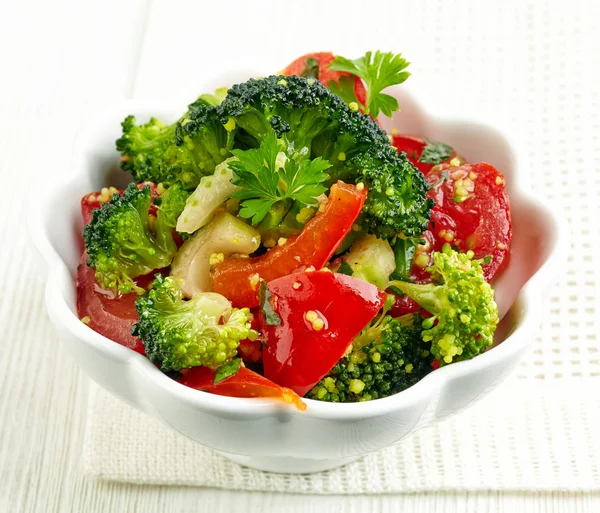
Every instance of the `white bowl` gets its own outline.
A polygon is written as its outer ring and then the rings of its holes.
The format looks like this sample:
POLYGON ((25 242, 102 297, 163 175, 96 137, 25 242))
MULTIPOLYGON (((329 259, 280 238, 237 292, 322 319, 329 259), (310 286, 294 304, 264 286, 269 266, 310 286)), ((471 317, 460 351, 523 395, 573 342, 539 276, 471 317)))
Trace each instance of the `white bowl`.
POLYGON ((274 472, 314 472, 332 468, 394 443, 418 429, 458 411, 485 395, 506 377, 530 345, 539 321, 542 298, 560 271, 566 245, 567 231, 560 215, 528 190, 528 170, 521 165, 516 151, 507 134, 473 121, 437 118, 425 112, 404 86, 396 90, 403 112, 385 124, 408 133, 420 134, 452 144, 469 161, 487 160, 505 174, 511 201, 514 231, 511 263, 495 285, 501 312, 506 314, 497 332, 497 345, 474 359, 437 369, 407 391, 383 399, 357 404, 336 404, 307 400, 308 409, 303 412, 264 400, 221 397, 190 389, 168 378, 144 357, 100 335, 79 321, 76 313, 75 274, 82 248, 79 202, 82 195, 106 185, 121 185, 127 181, 125 174, 118 169, 119 159, 114 143, 120 132, 120 123, 127 114, 134 114, 141 122, 154 115, 169 121, 176 119, 186 105, 182 103, 173 109, 148 107, 130 101, 93 120, 81 133, 76 143, 69 182, 47 184, 31 223, 33 238, 49 268, 45 299, 49 316, 60 338, 77 362, 94 381, 129 404, 162 421, 184 435, 244 465, 274 472))

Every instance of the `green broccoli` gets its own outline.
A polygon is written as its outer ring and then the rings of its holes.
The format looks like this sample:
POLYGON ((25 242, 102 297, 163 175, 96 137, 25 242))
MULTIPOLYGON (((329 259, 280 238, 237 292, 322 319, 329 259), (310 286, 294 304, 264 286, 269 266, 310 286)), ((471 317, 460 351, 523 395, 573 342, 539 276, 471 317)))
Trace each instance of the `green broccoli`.
POLYGON ((260 147, 269 134, 275 134, 283 151, 296 162, 320 157, 331 164, 329 184, 341 180, 357 184, 362 182, 370 189, 361 220, 366 231, 391 241, 399 235, 407 237, 421 234, 427 227, 433 202, 427 198, 428 185, 424 177, 403 154, 399 154, 391 145, 385 132, 369 117, 350 106, 313 78, 271 76, 261 79, 252 79, 232 87, 220 105, 213 106, 201 99, 190 105, 187 113, 171 128, 162 126, 161 137, 150 137, 158 130, 135 126, 130 118, 124 122, 124 136, 116 143, 123 156, 123 167, 132 171, 136 180, 151 179, 156 183, 170 184, 180 180, 186 188, 195 188, 201 177, 212 173, 216 165, 229 157, 232 149, 246 150, 260 147))
POLYGON ((400 234, 407 236, 420 235, 427 227, 433 202, 427 198, 428 185, 424 177, 408 160, 404 154, 400 154, 391 146, 387 136, 372 119, 347 105, 318 81, 312 78, 271 76, 261 79, 253 79, 233 86, 224 100, 217 108, 221 116, 221 122, 235 132, 236 147, 244 149, 259 147, 268 135, 274 133, 278 137, 282 150, 297 163, 305 159, 321 157, 333 166, 326 171, 330 176, 329 184, 339 180, 354 183, 363 183, 370 189, 363 213, 363 223, 368 232, 386 239, 393 239, 400 234))
POLYGON ((166 125, 154 117, 149 122, 141 125, 136 125, 136 117, 129 115, 122 123, 122 136, 116 142, 116 148, 121 154, 121 168, 131 173, 135 181, 139 183, 149 181, 157 184, 163 182, 162 158, 166 151, 175 142, 175 131, 176 125, 166 125))
POLYGON ((177 224, 178 219, 186 205, 186 201, 191 194, 180 182, 176 182, 165 191, 162 195, 155 199, 154 203, 158 206, 155 227, 155 238, 157 247, 167 255, 174 255, 178 249, 173 237, 173 231, 177 224))
POLYGON ((188 111, 176 124, 175 135, 175 144, 170 145, 164 155, 162 164, 165 175, 162 182, 168 184, 176 180, 181 182, 188 188, 195 188, 202 177, 213 173, 216 166, 231 156, 230 151, 233 147, 235 132, 230 124, 220 122, 220 115, 216 107, 200 99, 189 106, 188 111))
POLYGON ((197 186, 201 177, 212 173, 216 165, 228 158, 235 136, 220 123, 216 108, 204 99, 200 98, 188 106, 188 110, 182 118, 172 125, 167 125, 154 118, 144 125, 136 125, 134 116, 128 116, 122 123, 123 134, 116 142, 117 150, 121 152, 121 169, 131 172, 137 182, 150 181, 168 186, 179 180, 188 190, 197 186))
POLYGON ((94 269, 97 281, 104 288, 119 292, 127 293, 134 291, 141 293, 145 291, 134 283, 132 279, 169 265, 177 249, 172 235, 177 219, 183 209, 188 194, 180 184, 175 184, 160 197, 160 203, 155 220, 148 214, 152 202, 150 186, 146 185, 141 188, 132 183, 127 187, 122 196, 117 193, 109 201, 93 212, 91 221, 83 230, 85 247, 88 254, 87 265, 94 269))
POLYGON ((227 298, 215 293, 200 293, 188 301, 184 301, 182 292, 174 278, 157 275, 150 291, 140 297, 134 304, 139 315, 139 321, 131 327, 131 333, 142 340, 147 357, 164 372, 175 371, 197 366, 217 367, 236 356, 239 342, 248 338, 255 339, 259 335, 251 329, 252 317, 248 309, 232 309, 227 298))
POLYGON ((494 333, 499 320, 497 306, 494 299, 494 292, 490 284, 486 282, 481 265, 482 261, 473 259, 473 252, 459 253, 445 243, 441 252, 435 252, 433 256, 433 265, 426 270, 431 274, 432 283, 420 284, 396 280, 390 282, 388 286, 398 290, 411 298, 433 316, 423 320, 422 339, 431 344, 431 354, 443 365, 458 360, 470 359, 485 351, 493 342, 494 333))
POLYGON ((421 339, 421 317, 417 314, 394 318, 388 315, 386 307, 381 315, 361 332, 353 342, 351 352, 339 361, 328 374, 306 394, 308 398, 333 402, 347 402, 366 401, 386 397, 400 392, 413 385, 433 370, 433 358, 428 349, 428 344, 421 339))

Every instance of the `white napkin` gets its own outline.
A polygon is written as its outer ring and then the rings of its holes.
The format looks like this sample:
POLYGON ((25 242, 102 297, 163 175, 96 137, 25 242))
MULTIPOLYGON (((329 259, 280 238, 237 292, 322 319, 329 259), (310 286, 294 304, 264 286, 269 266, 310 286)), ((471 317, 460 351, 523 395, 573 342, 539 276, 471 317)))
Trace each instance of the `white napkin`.
POLYGON ((84 469, 87 474, 104 479, 143 484, 188 485, 246 490, 316 494, 364 494, 448 490, 600 490, 600 437, 594 435, 600 433, 600 398, 593 387, 597 380, 570 380, 550 383, 512 378, 507 383, 467 411, 444 422, 424 429, 394 446, 366 456, 356 462, 334 470, 308 475, 266 473, 241 466, 163 426, 160 422, 126 405, 95 385, 92 390, 84 447, 84 469))

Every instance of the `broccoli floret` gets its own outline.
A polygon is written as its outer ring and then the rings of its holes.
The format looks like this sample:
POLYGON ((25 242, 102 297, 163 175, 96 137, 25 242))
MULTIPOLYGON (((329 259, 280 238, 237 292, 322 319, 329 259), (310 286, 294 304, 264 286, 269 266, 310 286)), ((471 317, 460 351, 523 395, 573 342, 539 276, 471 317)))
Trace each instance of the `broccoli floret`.
POLYGON ((156 241, 157 247, 167 254, 174 255, 178 248, 173 237, 173 231, 175 228, 179 217, 183 211, 186 205, 186 201, 191 194, 180 182, 176 182, 163 193, 162 195, 155 199, 155 203, 158 207, 155 227, 156 241))
POLYGON ((142 340, 147 357, 165 372, 174 371, 197 366, 204 366, 215 368, 236 356, 239 342, 247 338, 254 338, 258 335, 250 328, 252 319, 249 309, 232 309, 228 300, 217 293, 200 293, 187 302, 183 298, 183 293, 173 278, 157 275, 152 288, 135 302, 136 309, 139 315, 139 321, 131 327, 131 333, 142 340))
POLYGON ((363 221, 367 230, 381 238, 392 239, 401 233, 405 236, 420 235, 427 227, 433 202, 427 199, 428 186, 424 176, 404 156, 391 147, 388 137, 371 118, 349 107, 338 97, 316 80, 293 76, 272 76, 261 79, 255 79, 233 86, 224 100, 217 108, 221 115, 221 122, 235 131, 236 144, 244 148, 259 147, 268 134, 275 133, 288 157, 298 161, 308 158, 323 157, 334 166, 329 169, 330 183, 340 180, 355 183, 363 183, 370 189, 363 213, 363 221))
POLYGON ((209 104, 205 100, 200 99, 189 106, 187 114, 177 122, 175 130, 175 143, 169 146, 163 157, 162 165, 164 170, 164 176, 162 182, 168 184, 174 181, 180 181, 188 188, 195 188, 202 177, 213 173, 216 166, 231 156, 230 151, 233 147, 235 132, 231 125, 221 123, 219 114, 216 107, 209 104))
POLYGON ((135 117, 128 115, 122 123, 123 134, 116 142, 116 148, 121 154, 121 168, 131 173, 135 181, 139 183, 147 181, 161 184, 164 173, 162 163, 162 159, 166 151, 175 142, 175 131, 176 125, 166 125, 154 117, 147 124, 136 125, 135 117))
POLYGON ((427 269, 434 283, 420 284, 401 281, 392 281, 388 285, 407 295, 433 316, 423 320, 422 340, 431 344, 431 352, 441 365, 472 358, 483 352, 493 344, 494 332, 499 321, 497 308, 492 287, 485 280, 480 260, 473 260, 474 252, 457 253, 447 243, 440 252, 434 253, 432 266, 427 269))
POLYGON ((419 314, 405 316, 395 319, 387 315, 385 308, 382 314, 359 334, 353 342, 350 354, 339 361, 328 374, 307 394, 307 398, 333 402, 351 402, 372 400, 389 396, 400 392, 413 385, 433 370, 433 358, 428 349, 428 344, 421 339, 422 320, 419 314))
POLYGON ((178 181, 187 189, 196 188, 201 177, 212 173, 216 165, 226 159, 234 141, 234 134, 227 130, 220 122, 216 108, 204 99, 200 98, 188 106, 188 110, 182 118, 172 125, 167 125, 154 118, 144 125, 136 125, 134 116, 129 116, 122 122, 123 134, 116 142, 117 150, 121 152, 121 169, 131 172, 136 182, 150 181, 168 186, 178 181))
POLYGON ((96 271, 95 275, 98 282, 103 288, 125 293, 133 291, 140 293, 145 291, 134 283, 133 278, 169 265, 177 249, 172 232, 177 219, 184 207, 187 194, 178 183, 162 195, 162 204, 159 206, 153 230, 149 224, 155 220, 148 215, 152 200, 149 184, 141 188, 132 183, 127 187, 122 196, 117 193, 109 201, 93 212, 91 222, 82 230, 86 249, 88 255, 87 264, 96 271))

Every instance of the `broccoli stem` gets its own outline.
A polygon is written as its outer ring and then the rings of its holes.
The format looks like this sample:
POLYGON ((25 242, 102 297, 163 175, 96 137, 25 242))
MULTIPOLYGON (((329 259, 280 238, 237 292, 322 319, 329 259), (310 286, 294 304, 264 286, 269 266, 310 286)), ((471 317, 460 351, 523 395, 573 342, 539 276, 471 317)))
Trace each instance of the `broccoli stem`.
POLYGON ((423 308, 434 315, 450 305, 440 299, 438 292, 439 292, 439 286, 433 283, 420 284, 398 280, 389 281, 388 288, 396 288, 419 304, 423 308))

